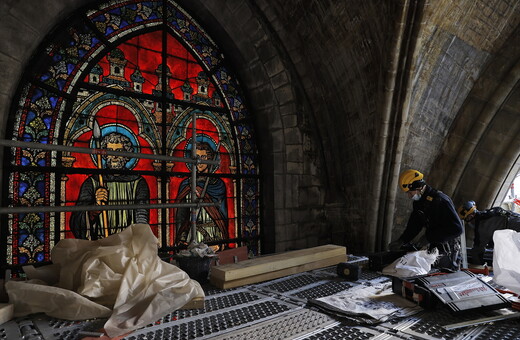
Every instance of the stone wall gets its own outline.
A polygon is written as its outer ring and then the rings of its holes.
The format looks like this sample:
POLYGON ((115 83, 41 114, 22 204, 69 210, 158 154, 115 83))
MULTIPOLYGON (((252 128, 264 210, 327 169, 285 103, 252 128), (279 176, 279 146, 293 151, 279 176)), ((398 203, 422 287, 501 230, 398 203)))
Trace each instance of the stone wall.
MULTIPOLYGON (((404 227, 411 204, 397 189, 396 179, 400 171, 410 167, 423 171, 430 183, 458 198, 460 192, 470 193, 471 183, 462 181, 464 171, 472 171, 496 151, 493 144, 506 134, 510 143, 518 144, 505 123, 516 116, 517 103, 509 99, 518 78, 514 71, 519 52, 510 39, 517 30, 520 18, 518 2, 502 0, 365 1, 303 0, 179 0, 181 4, 193 15, 221 47, 244 88, 248 105, 254 115, 261 157, 263 241, 263 252, 283 251, 328 243, 345 244, 351 253, 383 248, 387 237, 397 236, 404 227), (488 102, 505 109, 502 121, 492 125, 491 130, 473 136, 467 124, 472 121, 473 109, 485 107, 488 102), (468 145, 477 146, 481 138, 486 142, 485 154, 461 158, 460 153, 468 145), (485 93, 507 86, 492 101, 485 93), (494 66, 505 76, 493 80, 494 66), (500 70, 500 65, 511 65, 508 69, 500 70)), ((77 9, 95 1, 83 0, 5 0, 0 3, 0 77, 0 139, 5 135, 5 123, 16 88, 31 55, 51 30, 77 9)), ((508 162, 481 170, 478 175, 498 184, 510 175, 519 148, 515 145, 510 151, 503 146, 499 153, 508 157, 508 162)), ((498 192, 500 185, 482 187, 481 194, 491 196, 498 192)), ((476 124, 491 122, 492 115, 476 124)))

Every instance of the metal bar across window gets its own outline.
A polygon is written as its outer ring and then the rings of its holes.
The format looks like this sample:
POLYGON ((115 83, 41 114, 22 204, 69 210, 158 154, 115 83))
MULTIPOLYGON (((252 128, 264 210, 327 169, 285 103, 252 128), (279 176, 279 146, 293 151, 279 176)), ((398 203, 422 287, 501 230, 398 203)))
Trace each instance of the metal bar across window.
POLYGON ((140 153, 102 149, 78 147, 50 144, 39 143, 0 139, 0 146, 23 148, 27 148, 39 150, 45 150, 65 152, 75 152, 79 153, 108 155, 128 157, 132 158, 149 159, 164 161, 172 161, 188 163, 201 164, 219 165, 219 160, 203 160, 199 157, 193 158, 186 158, 163 155, 140 153))
MULTIPOLYGON (((220 163, 219 159, 213 160, 203 160, 196 155, 192 158, 186 158, 162 155, 127 152, 102 149, 78 147, 39 143, 0 139, 0 145, 8 147, 25 148, 63 152, 75 152, 79 153, 109 155, 120 156, 134 158, 151 159, 165 161, 174 161, 188 163, 217 165, 220 163)), ((42 206, 20 207, 0 207, 0 214, 32 213, 53 212, 95 211, 116 210, 139 209, 145 208, 148 209, 174 208, 180 207, 197 208, 208 206, 218 206, 221 202, 201 203, 203 202, 187 203, 138 204, 128 205, 94 205, 90 206, 86 205, 72 206, 42 206)))
POLYGON ((55 212, 64 212, 87 211, 121 210, 141 209, 145 208, 146 209, 173 208, 182 207, 197 208, 207 206, 218 206, 221 202, 195 203, 191 203, 173 203, 151 204, 142 204, 108 205, 90 205, 68 206, 42 206, 20 207, 0 207, 0 214, 30 213, 55 212))

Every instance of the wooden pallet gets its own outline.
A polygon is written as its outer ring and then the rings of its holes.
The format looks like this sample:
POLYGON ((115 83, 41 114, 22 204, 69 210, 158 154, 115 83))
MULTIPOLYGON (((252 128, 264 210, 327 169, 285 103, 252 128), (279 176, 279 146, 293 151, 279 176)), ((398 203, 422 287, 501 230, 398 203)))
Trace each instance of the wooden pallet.
POLYGON ((342 246, 332 245, 325 245, 311 248, 270 255, 262 256, 252 259, 243 261, 236 263, 212 267, 210 274, 210 282, 215 286, 222 289, 226 289, 269 280, 310 270, 331 266, 347 261, 346 248, 342 246))

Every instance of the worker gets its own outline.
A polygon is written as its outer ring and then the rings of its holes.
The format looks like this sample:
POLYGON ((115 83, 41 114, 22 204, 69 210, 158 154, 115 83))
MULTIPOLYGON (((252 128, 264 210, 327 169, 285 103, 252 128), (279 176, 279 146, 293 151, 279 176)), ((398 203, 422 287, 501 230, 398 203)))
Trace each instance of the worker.
POLYGON ((390 250, 397 250, 410 243, 425 227, 425 238, 428 243, 428 250, 431 251, 436 247, 439 253, 439 259, 435 262, 434 267, 444 271, 452 272, 460 269, 461 255, 460 236, 463 231, 462 222, 450 197, 426 184, 423 174, 416 170, 410 169, 401 173, 399 180, 400 187, 413 201, 413 210, 410 216, 405 230, 399 238, 389 244, 390 250))
POLYGON ((493 249, 493 237, 494 231, 502 229, 511 229, 520 232, 520 214, 498 207, 494 207, 480 211, 477 208, 475 201, 467 201, 458 210, 460 218, 464 220, 469 227, 473 228, 474 232, 474 237, 472 249, 470 251, 470 259, 473 264, 484 264, 484 254, 486 248, 493 249))

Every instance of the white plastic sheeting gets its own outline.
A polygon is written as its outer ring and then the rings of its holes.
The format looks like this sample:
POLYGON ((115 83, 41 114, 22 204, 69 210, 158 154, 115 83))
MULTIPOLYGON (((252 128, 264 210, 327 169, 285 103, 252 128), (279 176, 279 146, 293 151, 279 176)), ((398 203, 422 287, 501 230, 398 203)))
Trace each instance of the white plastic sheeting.
POLYGON ((507 230, 496 230, 493 235, 494 248, 493 255, 493 271, 494 275, 493 279, 497 284, 505 287, 515 293, 520 295, 520 233, 513 230, 505 229, 507 230))
POLYGON ((193 280, 183 271, 177 267, 161 260, 158 256, 158 240, 153 234, 148 224, 134 224, 121 232, 100 240, 93 241, 74 239, 63 239, 51 251, 52 265, 29 271, 32 275, 28 281, 10 281, 5 284, 10 301, 15 307, 15 317, 42 312, 53 317, 69 320, 81 320, 99 317, 109 317, 104 326, 107 336, 114 337, 122 335, 151 323, 172 311, 180 308, 195 298, 204 298, 204 293, 199 283, 193 280))
POLYGON ((431 253, 426 250, 423 250, 411 252, 404 255, 389 265, 382 269, 382 274, 387 275, 403 278, 416 276, 428 274, 433 264, 438 259, 438 251, 435 247, 431 253))

